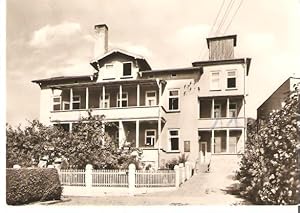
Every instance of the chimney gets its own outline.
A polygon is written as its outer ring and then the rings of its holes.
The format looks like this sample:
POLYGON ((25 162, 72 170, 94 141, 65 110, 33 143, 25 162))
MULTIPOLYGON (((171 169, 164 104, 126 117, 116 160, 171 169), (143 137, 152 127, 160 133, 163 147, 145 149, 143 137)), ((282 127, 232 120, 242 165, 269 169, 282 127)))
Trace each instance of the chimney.
POLYGON ((237 35, 226 35, 228 36, 224 36, 207 38, 207 43, 209 50, 209 60, 220 60, 233 59, 234 57, 234 48, 236 45, 236 43, 237 35))
POLYGON ((94 55, 94 59, 98 59, 99 58, 106 53, 107 53, 108 49, 108 28, 106 24, 100 24, 94 26, 95 34, 95 38, 94 55))

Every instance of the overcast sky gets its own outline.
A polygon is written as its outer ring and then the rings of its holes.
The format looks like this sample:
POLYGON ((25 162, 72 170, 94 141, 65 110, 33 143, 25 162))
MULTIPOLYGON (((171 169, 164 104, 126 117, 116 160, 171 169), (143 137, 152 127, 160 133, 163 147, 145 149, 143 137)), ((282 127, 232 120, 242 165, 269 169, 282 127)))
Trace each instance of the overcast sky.
MULTIPOLYGON (((40 88, 30 80, 61 75, 78 75, 91 73, 89 62, 93 57, 93 25, 104 23, 109 26, 109 48, 118 47, 145 56, 152 68, 168 68, 189 67, 194 60, 207 60, 207 54, 206 38, 212 30, 211 36, 222 35, 227 27, 241 0, 232 1, 232 7, 227 19, 220 25, 227 6, 231 0, 225 0, 223 9, 214 28, 211 29, 223 0, 166 0, 162 1, 156 0, 147 1, 135 0, 118 1, 110 0, 80 0, 75 1, 59 0, 7 0, 7 60, 6 64, 7 68, 7 122, 13 125, 24 123, 25 119, 31 120, 39 117, 39 102, 40 88)), ((256 108, 285 80, 290 76, 300 76, 300 5, 299 0, 243 0, 239 10, 225 34, 237 34, 237 46, 235 50, 236 57, 251 57, 252 61, 248 81, 247 115, 256 118, 256 108)))

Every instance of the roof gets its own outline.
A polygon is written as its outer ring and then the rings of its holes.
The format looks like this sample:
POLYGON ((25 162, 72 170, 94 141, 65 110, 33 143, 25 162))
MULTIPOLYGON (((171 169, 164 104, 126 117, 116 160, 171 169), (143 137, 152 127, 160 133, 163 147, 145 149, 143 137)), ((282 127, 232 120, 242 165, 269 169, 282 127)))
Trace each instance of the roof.
POLYGON ((79 76, 60 76, 48 78, 33 80, 31 81, 34 83, 50 82, 53 81, 70 80, 91 80, 92 76, 93 75, 83 75, 79 76))
MULTIPOLYGON (((139 83, 140 84, 147 84, 151 83, 157 84, 157 79, 131 79, 133 80, 129 80, 123 81, 124 80, 116 81, 117 80, 111 81, 91 82, 71 83, 67 83, 54 85, 50 85, 47 87, 52 88, 67 88, 77 86, 83 86, 81 87, 90 86, 108 85, 117 84, 118 86, 121 82, 122 85, 130 85, 139 83)), ((165 81, 161 80, 159 81, 163 82, 165 81)))
POLYGON ((146 60, 143 56, 128 52, 124 50, 117 48, 116 48, 109 51, 105 54, 101 56, 101 57, 97 59, 93 59, 90 63, 95 69, 99 71, 98 68, 97 63, 98 61, 98 63, 106 58, 111 55, 114 54, 118 53, 121 54, 131 57, 143 63, 143 64, 146 68, 147 69, 151 70, 151 68, 147 61, 146 60))
POLYGON ((209 45, 210 41, 222 40, 229 39, 233 39, 234 41, 234 46, 236 46, 237 36, 238 35, 225 35, 227 36, 223 36, 213 37, 207 38, 207 45, 209 49, 209 45))
POLYGON ((168 69, 161 69, 153 70, 149 70, 139 71, 144 74, 145 73, 153 73, 168 72, 172 72, 187 71, 196 71, 200 69, 199 67, 186 67, 184 68, 176 68, 170 69, 172 68, 168 69))
POLYGON ((251 62, 251 58, 239 58, 237 59, 233 59, 217 60, 199 61, 194 62, 191 64, 195 67, 198 66, 202 67, 205 66, 220 65, 233 64, 237 64, 246 63, 247 64, 247 68, 246 73, 248 77, 251 62))

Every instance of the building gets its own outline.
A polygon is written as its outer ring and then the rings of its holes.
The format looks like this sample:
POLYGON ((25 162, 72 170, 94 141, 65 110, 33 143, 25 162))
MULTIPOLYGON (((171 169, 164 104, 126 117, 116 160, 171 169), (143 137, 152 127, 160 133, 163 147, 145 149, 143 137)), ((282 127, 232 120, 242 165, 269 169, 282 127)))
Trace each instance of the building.
POLYGON ((281 109, 284 104, 284 102, 291 92, 295 89, 294 86, 300 83, 300 78, 292 77, 290 77, 282 83, 282 85, 277 88, 273 93, 273 94, 268 97, 257 109, 257 120, 260 122, 266 119, 270 113, 274 112, 273 111, 281 109))
POLYGON ((172 69, 152 70, 146 59, 140 56, 118 49, 108 50, 108 27, 104 24, 95 26, 96 41, 94 51, 94 58, 90 63, 95 71, 93 75, 79 76, 66 76, 34 80, 41 88, 40 105, 40 122, 49 125, 60 124, 67 130, 71 130, 73 125, 82 116, 87 116, 90 108, 93 115, 105 115, 105 122, 113 122, 118 126, 118 130, 114 131, 110 129, 104 130, 111 136, 118 140, 120 145, 126 141, 143 150, 143 161, 156 167, 160 166, 183 153, 189 156, 189 160, 193 162, 208 162, 212 156, 221 156, 221 159, 243 153, 246 136, 245 97, 246 78, 249 73, 251 58, 234 58, 234 51, 237 41, 237 35, 208 38, 207 43, 209 51, 209 60, 192 62, 192 67, 172 69))

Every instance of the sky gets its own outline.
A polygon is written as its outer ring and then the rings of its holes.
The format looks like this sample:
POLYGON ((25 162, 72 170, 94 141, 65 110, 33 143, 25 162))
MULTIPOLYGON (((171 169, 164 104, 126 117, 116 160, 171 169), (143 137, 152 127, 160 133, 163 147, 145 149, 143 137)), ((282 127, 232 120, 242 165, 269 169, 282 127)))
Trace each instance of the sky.
POLYGON ((40 87, 30 82, 35 79, 64 75, 72 75, 91 74, 92 68, 88 63, 93 59, 94 31, 94 25, 106 23, 109 29, 109 48, 119 48, 144 56, 153 69, 188 67, 195 61, 208 59, 206 37, 211 36, 237 34, 237 45, 235 49, 235 57, 239 58, 248 57, 253 58, 247 82, 247 116, 256 118, 256 110, 265 99, 290 76, 300 77, 300 24, 300 0, 184 0, 154 0, 150 1, 142 0, 69 0, 7 0, 6 5, 6 119, 10 125, 26 124, 26 120, 39 119, 39 101, 40 87), (231 9, 228 14, 227 18, 222 21, 227 7, 232 2, 231 9), (216 19, 222 4, 223 8, 216 19))

